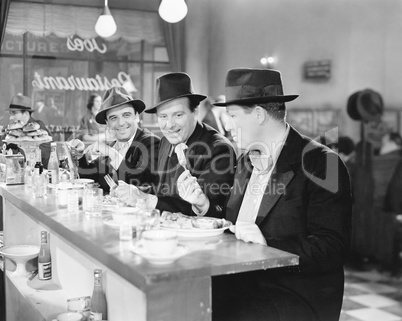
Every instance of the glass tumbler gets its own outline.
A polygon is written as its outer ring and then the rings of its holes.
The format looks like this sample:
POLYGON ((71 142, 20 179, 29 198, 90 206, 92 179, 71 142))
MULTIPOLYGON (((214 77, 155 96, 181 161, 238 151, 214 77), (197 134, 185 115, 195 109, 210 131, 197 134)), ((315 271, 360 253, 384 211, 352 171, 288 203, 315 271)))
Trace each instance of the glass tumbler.
POLYGON ((103 198, 103 190, 99 188, 86 188, 85 190, 84 188, 83 203, 83 211, 84 209, 86 215, 90 217, 101 217, 102 212, 103 198))

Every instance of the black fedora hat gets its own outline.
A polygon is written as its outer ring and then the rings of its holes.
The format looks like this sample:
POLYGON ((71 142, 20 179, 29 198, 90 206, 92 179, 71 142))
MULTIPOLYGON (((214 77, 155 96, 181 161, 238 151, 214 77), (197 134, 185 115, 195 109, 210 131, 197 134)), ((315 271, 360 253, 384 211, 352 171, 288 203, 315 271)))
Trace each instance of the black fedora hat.
POLYGON ((383 113, 384 108, 382 96, 377 92, 371 89, 364 89, 359 93, 356 104, 357 105, 357 109, 363 120, 368 121, 375 121, 380 119, 383 113))
POLYGON ((258 69, 241 68, 229 70, 227 74, 225 88, 226 98, 225 102, 214 103, 215 106, 227 106, 233 104, 238 104, 245 105, 272 102, 287 102, 296 99, 299 95, 284 95, 280 72, 275 70, 265 69, 258 69))
POLYGON ((347 112, 350 117, 354 120, 361 120, 361 116, 357 108, 357 101, 358 97, 361 92, 362 91, 357 91, 349 96, 347 102, 347 112))
POLYGON ((155 101, 155 105, 144 112, 149 113, 156 113, 157 107, 178 98, 187 97, 198 102, 199 103, 207 97, 199 94, 194 94, 191 83, 191 79, 186 73, 178 72, 163 75, 156 80, 155 101))
POLYGON ((138 99, 133 99, 124 87, 112 87, 105 92, 102 103, 101 110, 96 114, 95 119, 99 124, 106 124, 106 117, 107 111, 125 104, 129 104, 133 106, 136 111, 140 114, 145 108, 145 105, 143 101, 138 99))
POLYGON ((11 111, 13 110, 26 111, 32 112, 34 111, 32 108, 32 102, 30 98, 26 96, 20 95, 22 94, 18 94, 14 96, 13 96, 8 109, 5 110, 11 111))

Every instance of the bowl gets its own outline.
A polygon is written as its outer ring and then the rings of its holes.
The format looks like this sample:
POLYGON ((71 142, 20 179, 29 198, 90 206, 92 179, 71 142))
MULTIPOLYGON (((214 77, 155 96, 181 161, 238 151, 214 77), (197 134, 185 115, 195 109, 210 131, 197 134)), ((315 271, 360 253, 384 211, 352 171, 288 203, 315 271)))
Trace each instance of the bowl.
POLYGON ((115 208, 112 214, 113 220, 115 223, 120 224, 130 224, 133 226, 135 226, 139 224, 143 221, 143 215, 139 213, 138 209, 135 207, 118 207, 116 208, 115 208))
POLYGON ((177 248, 178 244, 178 236, 177 232, 173 231, 154 229, 156 230, 147 230, 142 233, 142 239, 143 245, 149 254, 154 255, 169 255, 175 252, 177 248))
POLYGON ((74 180, 74 184, 80 184, 86 187, 93 187, 95 182, 93 179, 81 178, 74 180))

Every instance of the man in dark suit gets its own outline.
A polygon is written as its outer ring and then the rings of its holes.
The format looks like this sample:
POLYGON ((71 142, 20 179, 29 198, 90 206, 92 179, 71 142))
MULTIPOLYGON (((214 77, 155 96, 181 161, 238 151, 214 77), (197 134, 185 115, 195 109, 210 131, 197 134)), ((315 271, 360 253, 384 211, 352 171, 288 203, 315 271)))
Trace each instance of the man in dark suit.
MULTIPOLYGON (((149 189, 154 180, 153 176, 154 168, 156 168, 158 151, 160 140, 157 136, 145 129, 138 127, 139 115, 145 108, 145 104, 141 100, 132 98, 123 87, 113 87, 106 91, 104 96, 101 110, 96 115, 95 120, 100 124, 106 124, 110 133, 116 138, 112 142, 98 141, 88 146, 84 152, 87 157, 81 157, 79 161, 79 173, 81 178, 91 178, 98 182, 103 190, 107 193, 111 190, 106 182, 104 176, 108 173, 116 182, 120 181, 147 189, 149 189), (95 154, 100 157, 93 160, 95 154)), ((84 145, 80 140, 76 139, 70 142, 72 146, 82 150, 84 145)))
POLYGON ((190 77, 184 73, 169 73, 157 79, 156 88, 156 104, 145 112, 156 113, 160 128, 164 136, 161 140, 158 159, 158 179, 155 183, 152 194, 147 195, 136 189, 133 193, 131 186, 131 196, 126 187, 116 189, 120 198, 128 203, 136 198, 147 198, 149 207, 157 208, 161 211, 181 212, 187 215, 202 215, 222 217, 225 199, 233 182, 234 170, 236 156, 232 145, 226 138, 211 127, 197 121, 199 103, 207 97, 193 93, 190 77))
POLYGON ((344 275, 343 266, 350 246, 352 202, 348 172, 344 164, 335 153, 328 148, 300 134, 286 122, 285 102, 296 99, 298 95, 284 95, 280 73, 274 70, 260 69, 235 69, 228 72, 226 80, 226 102, 214 105, 226 107, 229 117, 227 128, 231 130, 234 140, 244 152, 239 158, 233 187, 226 209, 226 218, 235 224, 231 230, 237 238, 246 242, 258 243, 262 246, 269 246, 299 255, 299 266, 286 267, 226 276, 213 277, 213 320, 328 321, 339 320, 344 288, 344 275))

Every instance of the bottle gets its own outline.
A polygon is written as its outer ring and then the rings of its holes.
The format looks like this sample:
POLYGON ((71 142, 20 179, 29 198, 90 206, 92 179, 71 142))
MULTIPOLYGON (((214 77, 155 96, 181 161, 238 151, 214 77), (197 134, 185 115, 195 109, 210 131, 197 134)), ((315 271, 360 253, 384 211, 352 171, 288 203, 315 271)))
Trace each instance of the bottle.
POLYGON ((50 248, 48 240, 48 233, 45 231, 41 231, 41 243, 40 250, 38 258, 38 279, 41 280, 50 280, 52 277, 51 256, 50 252, 50 248))
POLYGON ((34 166, 34 174, 38 174, 38 175, 42 174, 44 167, 41 160, 41 150, 38 148, 35 152, 36 162, 34 166))
POLYGON ((53 142, 51 144, 51 151, 48 166, 48 180, 49 184, 58 184, 59 182, 59 161, 58 159, 56 147, 57 147, 57 143, 53 142))
POLYGON ((89 320, 92 321, 96 321, 107 320, 107 306, 106 297, 102 287, 102 269, 94 269, 94 286, 91 301, 90 317, 89 320))

